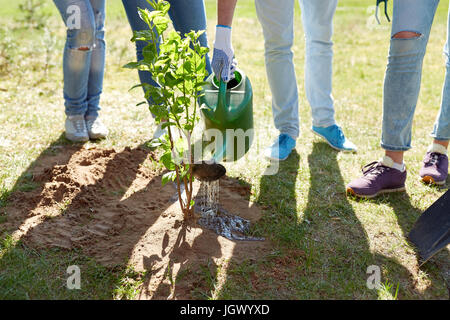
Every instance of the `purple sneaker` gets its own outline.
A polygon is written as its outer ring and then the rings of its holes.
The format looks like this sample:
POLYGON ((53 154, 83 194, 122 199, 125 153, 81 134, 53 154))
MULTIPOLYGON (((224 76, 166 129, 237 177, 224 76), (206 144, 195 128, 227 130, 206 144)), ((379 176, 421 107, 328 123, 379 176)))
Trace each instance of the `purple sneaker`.
POLYGON ((431 184, 443 185, 447 179, 448 173, 448 157, 443 154, 435 152, 427 152, 425 158, 424 158, 422 167, 419 173, 421 177, 423 182, 431 184))
POLYGON ((347 194, 359 197, 368 198, 372 198, 382 193, 405 191, 405 183, 407 174, 406 171, 401 171, 387 166, 380 162, 373 162, 363 167, 363 177, 351 181, 347 186, 347 194))

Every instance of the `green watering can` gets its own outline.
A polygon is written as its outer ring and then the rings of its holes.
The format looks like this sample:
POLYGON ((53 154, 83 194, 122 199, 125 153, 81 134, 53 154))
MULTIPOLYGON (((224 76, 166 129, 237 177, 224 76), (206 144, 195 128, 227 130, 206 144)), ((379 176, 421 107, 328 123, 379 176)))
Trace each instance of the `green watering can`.
POLYGON ((252 87, 249 79, 242 70, 238 69, 234 72, 235 78, 226 83, 221 80, 219 82, 212 73, 208 78, 203 88, 203 94, 200 98, 201 111, 205 125, 205 140, 214 141, 215 145, 213 158, 216 162, 227 161, 225 162, 236 161, 244 156, 249 150, 253 140, 253 96, 252 87))

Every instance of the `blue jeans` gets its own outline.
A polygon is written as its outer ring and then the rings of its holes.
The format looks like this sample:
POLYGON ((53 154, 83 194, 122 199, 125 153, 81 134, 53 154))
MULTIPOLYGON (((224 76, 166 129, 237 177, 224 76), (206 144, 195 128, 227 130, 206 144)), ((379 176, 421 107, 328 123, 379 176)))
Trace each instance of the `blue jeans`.
POLYGON ((67 116, 74 115, 97 116, 100 109, 99 104, 103 86, 103 81, 105 65, 105 46, 104 33, 105 11, 105 0, 53 0, 58 9, 67 27, 67 37, 64 51, 63 64, 65 111, 67 116))
MULTIPOLYGON (((206 30, 206 14, 203 0, 169 0, 170 5, 169 14, 175 30, 181 33, 182 36, 192 30, 197 31, 202 30, 206 30)), ((147 30, 150 27, 138 16, 138 7, 143 9, 146 8, 151 11, 153 9, 146 0, 122 0, 130 25, 133 31, 147 30)), ((156 82, 152 78, 151 72, 145 71, 138 71, 141 83, 145 83, 157 86, 156 82)), ((142 41, 136 41, 137 59, 139 61, 143 59, 143 50, 147 43, 142 41)), ((203 47, 208 47, 206 32, 198 39, 203 47)), ((206 59, 206 68, 209 73, 211 73, 211 67, 209 58, 207 54, 206 59)), ((148 101, 150 105, 154 102, 148 101)))
MULTIPOLYGON (((423 61, 433 20, 440 0, 394 0, 394 8, 390 48, 384 84, 383 120, 381 146, 386 150, 397 151, 405 151, 411 148, 411 135, 413 118, 420 90, 423 61), (403 31, 410 31, 419 35, 408 39, 393 38, 396 34, 403 31)), ((438 140, 450 140, 450 71, 449 44, 450 25, 447 31, 447 42, 444 49, 446 60, 446 73, 442 96, 441 107, 431 135, 438 140)))
MULTIPOLYGON (((272 108, 275 126, 280 132, 290 135, 294 139, 299 136, 298 94, 297 83, 294 67, 292 48, 294 36, 294 0, 283 0, 282 6, 279 0, 255 0, 257 16, 262 26, 265 43, 265 61, 268 80, 272 94, 272 108)), ((305 81, 306 96, 311 107, 313 126, 327 127, 335 124, 334 111, 334 105, 332 95, 332 68, 333 52, 332 47, 333 19, 338 0, 299 0, 302 13, 302 20, 305 33, 306 48, 305 81)))

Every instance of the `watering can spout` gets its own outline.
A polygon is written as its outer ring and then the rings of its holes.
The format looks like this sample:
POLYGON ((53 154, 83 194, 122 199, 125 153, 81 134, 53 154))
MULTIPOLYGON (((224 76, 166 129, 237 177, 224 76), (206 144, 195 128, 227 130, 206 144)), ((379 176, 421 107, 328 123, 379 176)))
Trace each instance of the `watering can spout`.
POLYGON ((218 88, 220 90, 214 90, 217 95, 217 101, 215 105, 211 105, 203 103, 201 109, 205 117, 211 121, 219 125, 229 119, 227 100, 227 83, 222 80, 220 80, 218 88))
POLYGON ((227 83, 223 81, 220 76, 219 88, 217 105, 215 110, 214 113, 214 118, 217 119, 224 119, 227 121, 229 117, 227 107, 227 96, 226 98, 227 90, 227 83))

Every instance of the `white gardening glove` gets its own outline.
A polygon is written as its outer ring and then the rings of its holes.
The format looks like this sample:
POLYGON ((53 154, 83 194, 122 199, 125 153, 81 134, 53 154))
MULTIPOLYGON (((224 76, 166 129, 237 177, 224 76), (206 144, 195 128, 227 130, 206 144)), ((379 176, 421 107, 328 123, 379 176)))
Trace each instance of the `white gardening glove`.
POLYGON ((234 51, 231 40, 231 27, 219 25, 216 26, 216 35, 214 45, 213 57, 212 62, 212 68, 217 79, 219 79, 219 74, 225 83, 234 78, 234 71, 236 70, 237 62, 234 58, 234 51))

